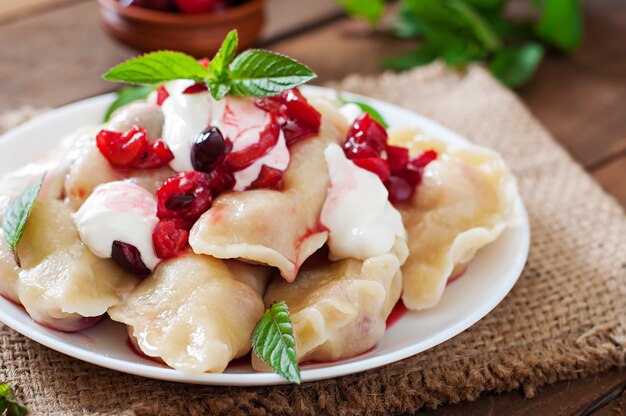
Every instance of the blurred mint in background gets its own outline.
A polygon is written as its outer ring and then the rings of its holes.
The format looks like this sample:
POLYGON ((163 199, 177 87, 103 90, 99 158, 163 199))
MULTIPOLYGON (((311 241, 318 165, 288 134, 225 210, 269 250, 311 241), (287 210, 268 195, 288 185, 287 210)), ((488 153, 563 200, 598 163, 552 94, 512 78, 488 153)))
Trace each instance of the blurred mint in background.
MULTIPOLYGON (((450 67, 461 67, 471 62, 484 62, 501 82, 511 87, 521 86, 532 78, 547 49, 551 48, 568 53, 573 52, 582 42, 582 12, 579 0, 520 0, 518 4, 526 2, 528 7, 536 17, 523 20, 514 19, 505 12, 506 0, 400 0, 395 23, 394 35, 402 38, 421 39, 414 52, 384 60, 382 66, 398 71, 402 71, 440 59, 450 67)), ((336 0, 348 14, 362 18, 375 25, 379 22, 387 6, 386 0, 336 0)))

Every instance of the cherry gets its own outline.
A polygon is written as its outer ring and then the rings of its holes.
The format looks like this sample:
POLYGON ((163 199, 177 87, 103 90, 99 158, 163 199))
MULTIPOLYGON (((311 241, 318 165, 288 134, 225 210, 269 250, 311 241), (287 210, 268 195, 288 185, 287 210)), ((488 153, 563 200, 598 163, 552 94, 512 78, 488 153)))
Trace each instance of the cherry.
POLYGON ((218 8, 220 2, 217 0, 175 0, 177 6, 183 13, 192 14, 210 13, 214 11, 218 8))
POLYGON ((156 193, 157 197, 157 216, 161 219, 178 219, 192 222, 196 220, 211 207, 213 196, 211 188, 211 179, 209 175, 205 173, 194 171, 181 172, 169 178, 156 193))
POLYGON ((435 151, 430 150, 424 152, 418 156, 410 159, 404 169, 396 172, 384 183, 389 191, 389 198, 392 203, 404 201, 411 198, 422 179, 424 170, 427 165, 436 159, 438 155, 435 151))
POLYGON ((122 133, 106 130, 101 130, 96 137, 96 143, 99 150, 112 166, 119 168, 129 168, 150 169, 159 168, 164 166, 174 159, 174 155, 166 144, 160 140, 149 144, 146 129, 138 127, 134 127, 126 132, 122 133))
POLYGON ((121 242, 116 240, 112 244, 112 250, 111 255, 113 260, 121 267, 125 270, 136 275, 143 276, 150 274, 150 271, 142 260, 139 250, 133 245, 121 242))
POLYGON ((186 88, 183 92, 183 94, 194 94, 208 91, 208 88, 206 84, 202 83, 196 83, 186 88))
POLYGON ((142 128, 135 127, 124 133, 120 133, 107 130, 102 130, 98 133, 96 138, 97 146, 101 152, 113 167, 127 168, 140 160, 148 151, 149 147, 146 130, 142 128))
POLYGON ((299 141, 319 134, 321 123, 321 115, 306 99, 297 88, 285 91, 276 97, 260 99, 256 102, 257 106, 274 115, 279 119, 288 147, 299 141))
POLYGON ((185 221, 176 219, 170 219, 168 220, 161 220, 155 227, 153 231, 152 238, 155 251, 158 257, 162 259, 173 257, 185 249, 188 241, 190 224, 185 221))
POLYGON ((230 170, 225 167, 223 163, 220 163, 214 168, 210 174, 210 186, 214 193, 216 195, 223 192, 227 190, 231 190, 235 185, 236 181, 233 174, 230 170))
POLYGON ((283 171, 278 169, 263 165, 260 172, 258 177, 251 185, 250 189, 282 189, 283 185, 283 171))
POLYGON ((237 171, 245 168, 269 152, 277 143, 280 133, 280 126, 275 116, 271 114, 270 121, 260 134, 259 141, 250 145, 243 149, 228 153, 224 160, 225 166, 232 171, 237 171))
POLYGON ((145 8, 163 11, 171 11, 175 10, 174 0, 120 0, 120 4, 123 6, 132 6, 145 8))
POLYGON ((436 151, 428 150, 416 157, 411 159, 409 163, 412 167, 419 170, 423 170, 428 164, 437 159, 438 155, 436 151))
POLYGON ((352 160, 356 165, 371 172, 375 174, 383 181, 387 180, 390 176, 391 172, 388 163, 384 159, 380 158, 375 158, 372 157, 368 158, 363 158, 352 160))
MULTIPOLYGON (((368 152, 372 151, 379 157, 385 149, 388 137, 386 130, 381 124, 370 116, 369 113, 364 113, 356 119, 348 132, 344 146, 344 150, 358 149, 362 147, 369 148, 368 152)), ((360 152, 357 151, 350 151, 351 154, 356 155, 360 152)))
POLYGON ((399 146, 388 145, 386 149, 387 159, 391 173, 397 173, 405 169, 409 162, 409 151, 407 148, 399 146))
POLYGON ((401 177, 395 176, 391 176, 384 183, 389 193, 389 200, 393 203, 401 202, 410 199, 413 194, 415 190, 415 186, 411 184, 405 179, 401 177))
POLYGON ((160 85, 156 91, 157 95, 157 105, 161 106, 165 100, 169 97, 169 93, 163 85, 160 85))
POLYGON ((221 157, 228 151, 226 142, 220 130, 216 127, 208 127, 197 135, 191 150, 191 160, 193 168, 198 171, 209 173, 214 169, 215 165, 219 162, 221 157))
POLYGON ((382 155, 374 149, 366 142, 357 143, 354 139, 349 139, 343 144, 343 149, 346 157, 353 160, 363 158, 377 158, 382 155))

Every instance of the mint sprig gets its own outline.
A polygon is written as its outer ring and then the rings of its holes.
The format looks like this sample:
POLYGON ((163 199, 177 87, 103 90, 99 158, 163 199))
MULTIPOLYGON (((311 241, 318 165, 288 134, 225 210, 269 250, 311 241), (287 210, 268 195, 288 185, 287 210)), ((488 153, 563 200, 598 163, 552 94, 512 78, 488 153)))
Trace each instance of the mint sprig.
POLYGON ((138 100, 146 99, 148 96, 154 89, 152 86, 146 85, 141 85, 137 86, 129 86, 121 88, 117 93, 117 97, 109 107, 106 112, 103 121, 108 122, 112 114, 119 108, 125 105, 138 100))
POLYGON ((235 58, 238 45, 237 31, 233 30, 228 34, 217 53, 207 68, 190 56, 179 52, 161 51, 150 53, 127 61, 114 67, 103 76, 106 80, 136 84, 153 85, 177 79, 188 79, 207 84, 213 97, 218 101, 228 94, 243 96, 265 97, 272 96, 305 83, 315 78, 316 74, 304 65, 286 56, 263 50, 248 50, 235 58))
POLYGON ((346 99, 343 95, 339 94, 337 96, 338 101, 342 104, 354 104, 358 106, 362 111, 367 113, 375 120, 380 123, 383 127, 388 128, 389 126, 383 116, 373 107, 363 102, 356 100, 352 100, 346 99))
POLYGON ((18 255, 17 248, 19 242, 23 234, 26 223, 42 187, 45 176, 45 173, 41 178, 24 190, 9 206, 4 216, 2 227, 7 244, 13 255, 18 266, 21 267, 21 263, 18 255))
POLYGON ((0 415, 13 416, 27 416, 29 413, 28 409, 15 400, 15 396, 13 390, 8 384, 4 383, 5 384, 0 384, 0 415))
POLYGON ((295 341, 293 333, 293 328, 288 307, 284 301, 274 303, 266 310, 261 319, 257 324, 252 335, 252 346, 255 353, 278 374, 293 383, 300 384, 301 380, 300 369, 298 365, 295 347, 295 341))

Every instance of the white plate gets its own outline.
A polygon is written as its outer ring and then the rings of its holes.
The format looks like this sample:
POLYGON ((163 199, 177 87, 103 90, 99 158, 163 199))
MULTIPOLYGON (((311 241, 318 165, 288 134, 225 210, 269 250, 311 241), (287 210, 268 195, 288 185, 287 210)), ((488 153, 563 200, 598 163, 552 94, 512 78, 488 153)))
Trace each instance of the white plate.
MULTIPOLYGON (((437 307, 421 312, 409 312, 387 330, 382 340, 370 351, 357 357, 332 363, 308 365, 302 368, 302 378, 304 382, 336 377, 370 369, 394 362, 424 351, 451 338, 470 327, 493 309, 512 288, 522 271, 528 252, 530 233, 527 217, 520 198, 519 203, 523 218, 520 225, 506 230, 496 241, 478 253, 462 278, 450 283, 437 307)), ((125 327, 107 319, 95 326, 74 335, 48 329, 33 322, 22 308, 0 297, 0 320, 23 335, 60 352, 91 363, 119 371, 152 378, 188 383, 220 385, 268 385, 285 383, 278 375, 253 372, 249 364, 240 362, 222 374, 189 375, 140 357, 129 349, 125 327)), ((13 170, 41 156, 66 135, 85 124, 99 122, 113 96, 109 94, 81 101, 55 110, 34 119, 0 137, 0 174, 13 170)), ((455 143, 467 143, 466 139, 425 117, 383 102, 345 93, 346 98, 356 98, 376 107, 391 125, 417 125, 429 136, 455 143)), ((305 90, 335 94, 332 91, 308 86, 305 90)))

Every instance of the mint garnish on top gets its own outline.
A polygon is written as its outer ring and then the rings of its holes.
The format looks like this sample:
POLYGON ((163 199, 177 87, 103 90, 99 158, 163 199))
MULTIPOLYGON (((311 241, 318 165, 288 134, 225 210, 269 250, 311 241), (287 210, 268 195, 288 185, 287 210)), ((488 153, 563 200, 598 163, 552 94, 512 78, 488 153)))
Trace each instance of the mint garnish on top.
POLYGON ((20 260, 17 251, 17 247, 23 233, 28 218, 42 187, 45 176, 45 173, 41 178, 24 190, 9 206, 3 218, 2 227, 7 244, 13 255, 18 266, 21 267, 20 260))
POLYGON ((278 374, 293 383, 300 384, 301 380, 300 369, 298 365, 295 347, 295 340, 289 311, 285 301, 273 303, 265 312, 253 331, 252 338, 252 346, 255 353, 278 374))
POLYGON ((212 95, 217 101, 227 94, 243 96, 266 97, 272 96, 305 83, 315 78, 316 74, 304 65, 286 56, 263 50, 253 49, 236 56, 238 41, 237 31, 233 30, 227 36, 220 49, 207 68, 192 57, 183 53, 170 51, 160 51, 146 54, 129 60, 109 70, 103 77, 108 80, 136 84, 152 85, 179 79, 190 79, 200 83, 206 83, 209 87, 212 95))

